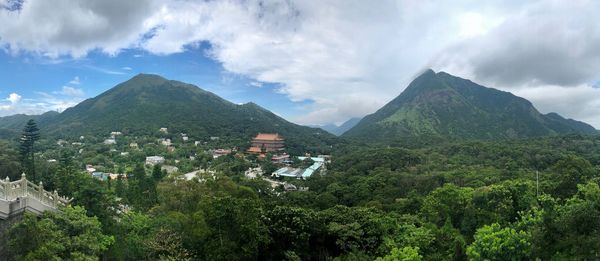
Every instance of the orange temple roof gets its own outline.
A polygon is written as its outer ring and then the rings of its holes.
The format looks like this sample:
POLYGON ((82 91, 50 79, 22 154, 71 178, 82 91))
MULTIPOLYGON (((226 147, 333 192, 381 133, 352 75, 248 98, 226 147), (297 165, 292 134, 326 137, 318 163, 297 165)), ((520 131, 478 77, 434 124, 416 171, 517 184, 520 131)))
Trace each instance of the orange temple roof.
POLYGON ((248 152, 260 153, 262 152, 261 148, 257 147, 250 147, 248 150, 248 152))
POLYGON ((283 140, 283 138, 277 133, 258 133, 256 137, 253 139, 258 140, 265 140, 274 141, 283 140))

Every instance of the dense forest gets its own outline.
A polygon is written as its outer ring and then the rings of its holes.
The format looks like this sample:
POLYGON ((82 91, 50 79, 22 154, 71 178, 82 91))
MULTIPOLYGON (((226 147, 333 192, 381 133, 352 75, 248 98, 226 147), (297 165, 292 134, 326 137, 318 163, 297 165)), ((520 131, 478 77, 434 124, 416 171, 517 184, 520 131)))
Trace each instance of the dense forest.
MULTIPOLYGON (((207 162, 218 171, 214 176, 207 175, 187 181, 165 173, 159 167, 149 168, 139 164, 132 170, 131 178, 112 181, 101 181, 82 173, 72 151, 61 151, 59 163, 39 172, 46 188, 74 198, 72 205, 58 212, 46 213, 40 216, 28 215, 8 231, 10 254, 14 260, 95 260, 388 260, 561 260, 565 259, 592 260, 600 258, 600 181, 598 175, 600 160, 600 136, 566 136, 504 141, 482 141, 456 142, 418 147, 369 146, 346 143, 335 149, 332 162, 326 174, 292 182, 299 186, 308 187, 308 191, 284 191, 280 188, 272 190, 266 180, 245 178, 243 172, 252 164, 231 155, 207 162)), ((14 143, 0 143, 0 173, 16 174, 20 168, 14 143)))

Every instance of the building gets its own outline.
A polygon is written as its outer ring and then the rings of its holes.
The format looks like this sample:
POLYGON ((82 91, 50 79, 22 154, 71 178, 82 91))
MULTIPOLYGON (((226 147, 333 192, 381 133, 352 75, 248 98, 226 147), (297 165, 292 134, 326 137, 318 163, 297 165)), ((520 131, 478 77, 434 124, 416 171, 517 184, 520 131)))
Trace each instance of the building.
POLYGON ((164 128, 160 128, 159 131, 163 133, 168 134, 168 129, 163 127, 164 128))
POLYGON ((256 153, 271 152, 284 150, 285 146, 285 140, 279 134, 275 133, 274 134, 270 133, 259 133, 252 139, 250 148, 248 150, 249 153, 256 153))
POLYGON ((275 163, 289 163, 290 161, 290 155, 285 153, 283 154, 277 155, 273 155, 271 159, 272 162, 275 163))
MULTIPOLYGON (((275 171, 272 175, 276 177, 292 177, 300 179, 305 179, 310 177, 318 170, 324 168, 325 164, 325 158, 313 157, 309 159, 313 160, 313 164, 305 169, 288 167, 284 167, 275 171)), ((299 160, 303 161, 307 159, 307 157, 298 157, 299 160)))
POLYGON ((150 157, 146 157, 146 164, 148 165, 152 165, 163 164, 165 160, 164 157, 160 156, 148 156, 150 157))
POLYGON ((109 138, 111 139, 106 139, 104 142, 104 144, 108 145, 112 145, 116 144, 116 140, 113 138, 109 138))
POLYGON ((117 136, 122 135, 122 132, 116 131, 114 131, 110 133, 112 137, 113 136, 117 136))
POLYGON ((223 156, 228 155, 232 153, 232 150, 230 149, 218 149, 211 151, 212 156, 216 159, 217 158, 223 156))
POLYGON ((167 174, 171 174, 179 171, 179 169, 175 166, 174 166, 165 165, 161 167, 161 171, 165 171, 167 174))
POLYGON ((171 146, 172 144, 172 143, 171 139, 166 139, 162 138, 158 140, 159 142, 160 143, 165 146, 171 146))

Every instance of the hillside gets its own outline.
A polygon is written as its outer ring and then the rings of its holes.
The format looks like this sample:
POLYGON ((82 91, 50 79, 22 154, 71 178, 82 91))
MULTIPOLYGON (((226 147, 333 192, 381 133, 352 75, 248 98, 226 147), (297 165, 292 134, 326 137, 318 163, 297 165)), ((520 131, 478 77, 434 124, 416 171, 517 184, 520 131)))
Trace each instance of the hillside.
MULTIPOLYGON (((171 133, 187 133, 191 138, 204 139, 213 136, 223 137, 235 143, 242 144, 258 132, 278 132, 286 138, 290 147, 296 148, 303 147, 309 148, 329 145, 335 137, 320 129, 305 127, 294 124, 253 103, 238 105, 223 99, 212 93, 202 90, 196 86, 176 81, 171 81, 155 75, 140 74, 129 80, 116 86, 94 98, 88 99, 49 120, 40 121, 39 126, 47 135, 64 138, 88 135, 104 137, 113 131, 120 131, 126 134, 141 135, 155 135, 161 127, 167 127, 171 133)), ((23 125, 16 120, 13 120, 14 124, 6 125, 7 129, 23 125)), ((10 120, 1 120, 0 127, 6 126, 1 123, 10 120)))
POLYGON ((20 114, 9 116, 4 117, 0 117, 0 139, 14 139, 19 135, 20 131, 25 125, 28 120, 33 119, 37 122, 42 125, 46 124, 50 122, 60 114, 54 111, 50 111, 40 115, 30 115, 20 114))
POLYGON ((354 127, 342 136, 362 140, 393 141, 405 138, 446 139, 490 139, 521 138, 574 133, 583 134, 593 134, 598 133, 593 127, 585 123, 569 119, 565 119, 556 113, 542 114, 527 100, 507 92, 485 87, 468 80, 453 76, 447 73, 428 70, 411 82, 404 92, 373 114, 366 116, 354 127))

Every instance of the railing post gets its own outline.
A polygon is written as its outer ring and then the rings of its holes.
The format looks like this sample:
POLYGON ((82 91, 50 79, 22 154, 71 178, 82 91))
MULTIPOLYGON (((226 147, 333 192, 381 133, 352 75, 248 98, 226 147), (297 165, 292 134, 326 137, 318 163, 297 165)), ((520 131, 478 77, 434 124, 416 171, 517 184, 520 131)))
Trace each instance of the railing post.
POLYGON ((53 195, 53 201, 54 207, 57 207, 58 205, 59 200, 57 190, 54 190, 53 195))
POLYGON ((44 182, 40 181, 38 187, 39 185, 38 189, 39 193, 38 197, 39 197, 38 199, 42 202, 44 202, 44 196, 43 183, 44 182))
POLYGON ((24 197, 27 196, 27 183, 26 174, 24 173, 22 173, 21 178, 21 190, 23 195, 20 195, 24 197))

